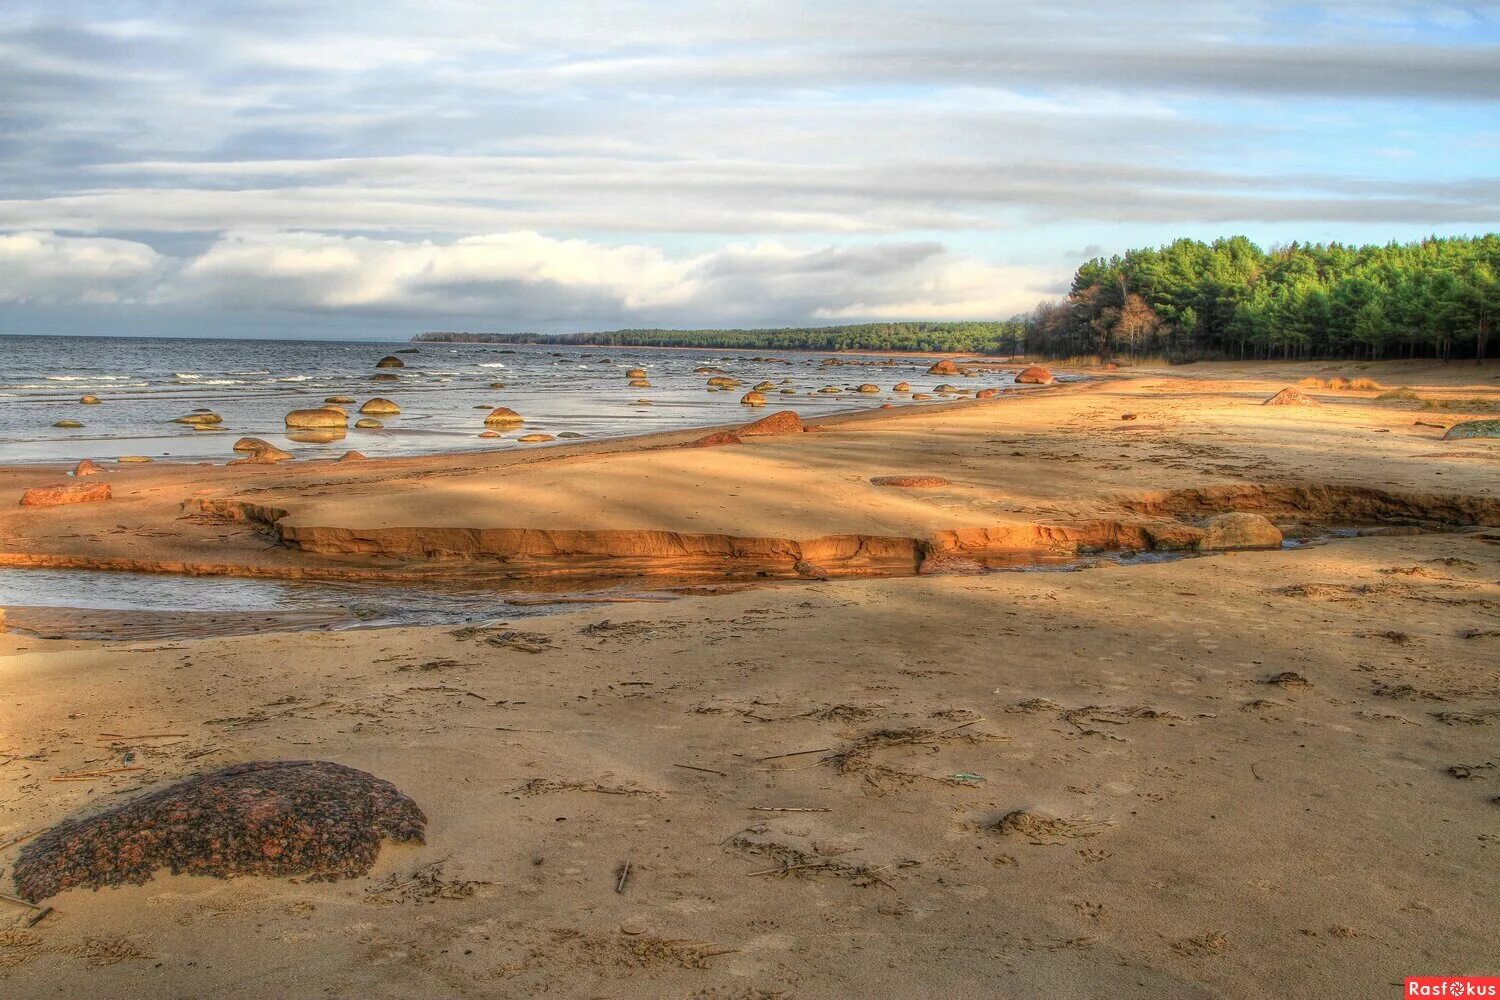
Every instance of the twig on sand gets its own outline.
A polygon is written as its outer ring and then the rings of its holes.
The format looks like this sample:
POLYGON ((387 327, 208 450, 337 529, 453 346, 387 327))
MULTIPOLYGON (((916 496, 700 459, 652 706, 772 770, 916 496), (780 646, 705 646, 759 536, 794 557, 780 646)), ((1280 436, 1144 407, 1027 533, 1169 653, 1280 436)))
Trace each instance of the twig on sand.
POLYGON ((29 908, 35 910, 43 908, 36 903, 8 894, 0 893, 0 900, 29 908))
POLYGON ((692 765, 677 763, 673 763, 672 766, 707 773, 713 774, 724 777, 728 777, 727 773, 720 771, 703 767, 692 765))
POLYGON ((190 735, 187 733, 159 733, 133 734, 101 733, 97 735, 102 738, 127 739, 184 738, 190 735))
POLYGON ((96 771, 68 773, 50 776, 50 781, 86 780, 121 773, 146 770, 144 766, 129 766, 125 767, 96 771))
POLYGON ((620 870, 615 890, 619 894, 623 894, 631 869, 631 863, 628 858, 623 864, 620 870))
POLYGON ((0 851, 2 851, 19 844, 37 835, 41 830, 34 830, 0 845, 0 851))
POLYGON ((803 813, 825 813, 833 811, 829 808, 825 807, 749 807, 751 811, 770 812, 803 813))
POLYGON ((821 748, 797 751, 767 756, 756 758, 757 762, 761 762, 797 756, 829 752, 833 748, 821 748))

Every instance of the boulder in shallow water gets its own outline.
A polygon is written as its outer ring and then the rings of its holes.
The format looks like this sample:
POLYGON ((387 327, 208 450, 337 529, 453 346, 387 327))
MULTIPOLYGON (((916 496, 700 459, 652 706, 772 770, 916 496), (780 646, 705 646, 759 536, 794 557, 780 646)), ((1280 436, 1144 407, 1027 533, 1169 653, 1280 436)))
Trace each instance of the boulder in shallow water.
POLYGON ((507 383, 500 381, 494 381, 489 384, 489 388, 498 390, 506 388, 507 383))
POLYGON ((397 369, 404 368, 405 364, 403 360, 392 355, 381 358, 376 364, 376 368, 387 369, 397 369))
POLYGON ((757 407, 761 407, 765 406, 767 401, 765 396, 759 391, 751 391, 742 396, 740 403, 747 406, 757 407))
POLYGON ((496 407, 484 418, 484 423, 489 426, 503 426, 518 425, 524 423, 524 419, 519 413, 507 407, 496 407))
POLYGON ((325 404, 336 404, 347 405, 352 404, 356 401, 354 397, 345 395, 332 395, 325 398, 325 404))
POLYGON ((750 436, 762 436, 799 433, 803 432, 804 426, 797 412, 783 409, 744 426, 737 432, 741 437, 750 436))
POLYGON ((1480 419, 1458 423, 1448 429, 1444 435, 1444 439, 1500 438, 1500 419, 1480 419))
POLYGON ((67 429, 75 429, 82 428, 84 425, 77 420, 65 418, 55 422, 52 426, 56 428, 67 429))
POLYGON ((369 400, 361 406, 359 412, 364 414, 379 415, 399 414, 401 410, 400 406, 387 399, 377 397, 369 400))
POLYGON ((516 440, 521 443, 535 443, 550 442, 556 439, 553 435, 545 433, 533 433, 519 436, 516 440))
POLYGON ((235 442, 233 450, 245 456, 231 461, 229 465, 245 465, 250 464, 267 465, 290 460, 294 457, 289 453, 259 438, 245 437, 235 442))
POLYGON ((1050 385, 1055 381, 1052 373, 1045 366, 1027 366, 1016 374, 1015 380, 1017 384, 1031 384, 1050 385))
POLYGON ((20 895, 35 902, 69 889, 146 883, 159 871, 226 878, 247 875, 329 881, 366 874, 373 865, 383 840, 423 843, 426 817, 418 806, 390 783, 365 772, 327 761, 263 761, 238 764, 189 778, 86 817, 61 823, 25 844, 13 867, 20 895))
POLYGON ((357 420, 354 425, 356 429, 372 430, 377 429, 382 429, 386 426, 383 422, 377 419, 365 417, 357 420))
POLYGON ((642 378, 632 379, 628 382, 628 387, 639 388, 648 388, 653 387, 649 380, 642 378))
POLYGON ((145 464, 154 462, 153 457, 138 455, 125 455, 117 457, 115 461, 120 464, 145 464))
POLYGON ((979 390, 975 395, 975 399, 989 399, 998 397, 1001 393, 1002 389, 991 387, 979 390))
POLYGON ((878 393, 881 391, 877 385, 866 383, 868 384, 861 384, 856 391, 866 394, 873 394, 878 393))
POLYGON ((295 410, 288 413, 285 418, 285 424, 288 428, 301 429, 346 428, 348 424, 347 414, 331 406, 315 408, 295 410))
POLYGON ((1204 551, 1218 551, 1279 548, 1283 540, 1283 533, 1263 515, 1246 512, 1231 512, 1211 518, 1204 524, 1205 532, 1197 547, 1204 551))
POLYGON ((644 379, 648 377, 646 370, 639 368, 632 368, 626 372, 626 377, 629 379, 644 379))
POLYGON ((1260 405, 1269 406, 1315 406, 1320 405, 1318 401, 1308 396, 1295 387, 1287 387, 1266 400, 1260 405))
POLYGON ((45 507, 103 501, 111 498, 112 492, 109 484, 100 482, 66 483, 31 488, 24 491, 20 501, 20 506, 35 507, 45 507))
POLYGON ((98 405, 102 402, 99 397, 91 394, 86 394, 80 398, 79 403, 85 405, 98 405))
POLYGON ((948 376, 955 376, 961 373, 957 364, 950 359, 944 359, 934 364, 928 369, 927 374, 931 375, 948 376))
POLYGON ((893 392, 908 393, 913 389, 909 382, 902 381, 893 386, 893 392))
POLYGON ((393 373, 387 372, 379 372, 371 376, 371 380, 378 382, 395 382, 399 381, 399 376, 393 373))
POLYGON ((171 422, 192 426, 210 426, 222 423, 222 417, 217 413, 210 411, 195 411, 195 412, 176 418, 171 422))

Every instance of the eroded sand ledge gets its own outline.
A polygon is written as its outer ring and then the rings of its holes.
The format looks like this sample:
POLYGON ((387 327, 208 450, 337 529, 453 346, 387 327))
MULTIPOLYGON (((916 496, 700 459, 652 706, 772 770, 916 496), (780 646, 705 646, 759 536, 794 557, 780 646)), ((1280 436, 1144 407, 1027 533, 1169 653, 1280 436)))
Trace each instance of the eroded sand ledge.
MULTIPOLYGON (((911 574, 959 558, 983 560, 1020 552, 1067 553, 1099 549, 1180 550, 1197 546, 1204 517, 1235 510, 1263 513, 1274 519, 1441 527, 1500 524, 1494 446, 1487 441, 1441 442, 1441 428, 1373 400, 1374 392, 1321 393, 1328 405, 1309 409, 1259 407, 1283 379, 1216 379, 1133 373, 993 400, 868 412, 827 421, 813 432, 753 438, 722 447, 684 448, 697 431, 559 447, 536 452, 373 461, 352 467, 297 462, 266 468, 151 467, 110 472, 117 500, 72 508, 0 514, 0 564, 337 579, 420 577, 459 562, 463 573, 500 579, 587 577, 729 578, 911 574), (890 475, 937 477, 937 488, 902 490, 873 482, 890 475)), ((35 471, 0 471, 0 486, 36 481, 35 471)), ((1435 366, 1416 366, 1424 374, 1454 375, 1435 366)))

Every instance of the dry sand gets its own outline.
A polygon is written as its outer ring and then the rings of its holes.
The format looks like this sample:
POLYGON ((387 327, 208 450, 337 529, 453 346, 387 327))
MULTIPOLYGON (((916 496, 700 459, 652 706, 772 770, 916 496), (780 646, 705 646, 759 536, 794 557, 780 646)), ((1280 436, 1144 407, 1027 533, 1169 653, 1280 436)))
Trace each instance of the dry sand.
MULTIPOLYGON (((0 931, 0 993, 10 996, 860 997, 1394 995, 1405 974, 1494 973, 1500 890, 1500 532, 1490 529, 1377 534, 1294 551, 1247 552, 1091 571, 797 581, 662 604, 617 605, 478 630, 415 629, 99 643, 0 636, 0 865, 14 862, 14 839, 164 781, 241 760, 319 757, 374 772, 413 797, 430 816, 426 846, 386 845, 370 877, 328 884, 161 876, 141 887, 63 893, 35 928, 0 931), (117 767, 141 768, 84 781, 53 777, 117 767)), ((1134 373, 1016 399, 846 421, 819 433, 688 451, 658 439, 528 455, 254 469, 148 467, 110 472, 115 501, 3 515, 0 546, 12 561, 77 560, 281 575, 543 570, 683 572, 681 538, 768 539, 721 560, 716 577, 789 576, 801 547, 828 536, 917 540, 919 560, 948 537, 964 552, 993 555, 975 536, 1059 550, 1090 542, 1089 522, 1194 528, 1196 516, 1236 506, 1326 523, 1365 513, 1388 524, 1489 517, 1500 498, 1500 442, 1438 440, 1459 414, 1314 389, 1323 407, 1276 409, 1254 405, 1315 366, 1201 367, 1134 373), (456 556, 266 548, 267 528, 180 507, 200 497, 274 507, 325 537, 430 540, 433 528, 677 538, 627 557, 559 551, 456 556), (871 475, 944 475, 954 487, 907 493, 869 485, 871 475)), ((1500 396, 1488 369, 1430 365, 1338 369, 1483 404, 1500 396)), ((48 481, 38 470, 5 470, 4 492, 48 481)), ((854 554, 825 569, 857 575, 887 570, 854 554)))

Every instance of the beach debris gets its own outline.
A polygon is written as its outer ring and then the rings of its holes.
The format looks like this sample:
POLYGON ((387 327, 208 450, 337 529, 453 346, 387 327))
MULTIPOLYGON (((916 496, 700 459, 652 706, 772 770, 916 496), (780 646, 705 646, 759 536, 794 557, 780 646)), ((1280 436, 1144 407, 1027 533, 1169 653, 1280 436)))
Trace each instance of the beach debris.
POLYGON ((1286 387, 1264 401, 1261 405, 1268 406, 1319 406, 1318 401, 1308 396, 1295 387, 1286 387))
POLYGON ((375 397, 365 402, 360 408, 359 413, 373 415, 387 415, 398 414, 402 411, 399 405, 385 398, 375 397))
POLYGON ((1283 671, 1266 677, 1262 682, 1263 684, 1290 689, 1307 689, 1314 685, 1304 676, 1294 671, 1283 671))
POLYGON ((920 489, 935 488, 952 485, 951 481, 943 477, 932 475, 890 475, 886 476, 871 477, 870 481, 873 485, 891 487, 920 489))
POLYGON ((392 784, 368 773, 328 761, 252 761, 201 774, 83 819, 66 821, 44 832, 20 850, 13 875, 21 896, 35 903, 70 888, 146 883, 158 869, 226 878, 245 874, 276 877, 303 876, 326 881, 363 875, 372 867, 383 839, 422 842, 427 819, 418 806, 392 784))
POLYGON ((296 429, 346 428, 348 424, 347 414, 331 405, 316 408, 302 409, 291 411, 284 417, 285 427, 296 429))
POLYGON ((631 861, 627 858, 619 868, 615 889, 617 894, 623 894, 631 871, 631 861))
POLYGON ((26 489, 19 502, 20 506, 35 507, 47 507, 109 500, 113 494, 109 484, 100 482, 88 483, 64 483, 26 489))
POLYGON ((104 469, 90 459, 83 459, 76 464, 72 474, 75 477, 79 477, 104 473, 104 469))
POLYGON ((845 879, 860 887, 882 886, 893 888, 882 874, 892 866, 875 866, 843 860, 840 855, 850 853, 849 849, 833 848, 820 851, 815 843, 810 851, 793 844, 770 838, 765 826, 756 826, 740 832, 726 842, 728 847, 746 855, 765 858, 775 863, 773 867, 747 873, 747 877, 773 876, 780 878, 791 876, 801 879, 821 876, 845 879))
POLYGON ((420 867, 407 874, 393 874, 378 881, 366 889, 368 901, 375 904, 431 903, 442 900, 470 899, 479 887, 493 884, 485 880, 451 880, 445 877, 444 862, 438 861, 420 867))
POLYGON ((1205 532, 1197 547, 1203 551, 1222 551, 1279 548, 1283 541, 1283 534, 1275 525, 1262 515, 1245 512, 1231 512, 1211 518, 1204 524, 1205 532))
POLYGON ((489 427, 504 426, 512 426, 524 423, 524 418, 518 413, 512 409, 503 406, 494 408, 484 419, 484 423, 489 427))
POLYGON ((403 360, 393 355, 382 357, 376 364, 376 368, 387 369, 397 369, 404 368, 405 364, 403 360))
POLYGON ((1047 385, 1051 384, 1056 380, 1050 370, 1042 366, 1028 366, 1016 374, 1015 379, 1016 384, 1036 384, 1047 385))
POLYGON ((1108 821, 1096 821, 1088 817, 1067 818, 1054 816, 1044 812, 1025 809, 1017 809, 1005 814, 989 828, 1000 835, 1021 837, 1034 844, 1047 846, 1059 844, 1065 839, 1089 838, 1101 834, 1114 825, 1108 821))
POLYGON ((1443 436, 1444 440, 1455 439, 1488 438, 1500 438, 1500 419, 1477 419, 1458 423, 1449 428, 1443 436))
POLYGON ((750 436, 760 436, 799 433, 805 429, 799 414, 791 410, 778 411, 744 426, 737 432, 741 437, 750 436))
POLYGON ((252 437, 242 437, 232 447, 233 451, 241 453, 246 457, 233 460, 228 464, 235 465, 255 464, 264 465, 272 464, 293 459, 293 455, 261 439, 252 437))

